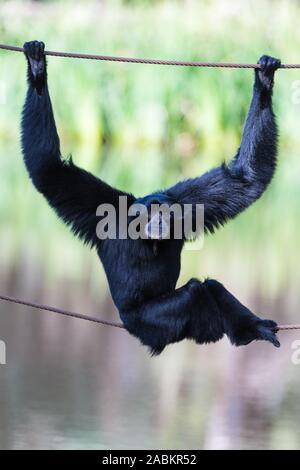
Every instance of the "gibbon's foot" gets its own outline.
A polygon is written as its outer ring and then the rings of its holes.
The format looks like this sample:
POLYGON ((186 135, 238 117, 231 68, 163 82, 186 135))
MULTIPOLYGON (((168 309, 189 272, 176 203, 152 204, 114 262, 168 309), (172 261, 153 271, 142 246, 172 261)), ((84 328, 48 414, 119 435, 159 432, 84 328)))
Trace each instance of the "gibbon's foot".
POLYGON ((225 334, 229 337, 231 343, 237 346, 246 345, 255 340, 263 340, 271 342, 276 347, 280 347, 280 344, 276 336, 276 330, 277 324, 271 320, 264 320, 255 315, 225 288, 222 284, 215 280, 209 279, 205 281, 218 306, 223 318, 225 334))
POLYGON ((277 69, 281 66, 281 61, 278 59, 265 55, 264 55, 259 59, 258 63, 261 67, 260 69, 256 69, 256 74, 258 79, 260 83, 265 89, 270 90, 271 90, 273 86, 274 74, 277 69))
POLYGON ((250 325, 235 333, 233 343, 238 346, 242 345, 246 345, 255 340, 263 340, 271 342, 275 347, 280 347, 280 343, 277 338, 276 331, 277 323, 271 320, 263 320, 257 318, 256 320, 252 321, 250 325))
POLYGON ((44 50, 45 46, 44 42, 36 41, 25 42, 24 46, 24 52, 27 59, 32 77, 35 82, 40 82, 44 80, 46 72, 46 62, 44 50))

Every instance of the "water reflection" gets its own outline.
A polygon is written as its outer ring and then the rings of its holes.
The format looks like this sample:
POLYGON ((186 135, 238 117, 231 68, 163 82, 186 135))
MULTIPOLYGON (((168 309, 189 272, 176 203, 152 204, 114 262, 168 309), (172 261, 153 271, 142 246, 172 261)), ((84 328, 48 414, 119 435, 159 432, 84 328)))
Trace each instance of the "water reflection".
MULTIPOLYGON (((0 303, 0 335, 7 345, 7 365, 0 366, 0 447, 4 449, 45 448, 49 449, 72 448, 88 449, 115 448, 204 448, 208 449, 253 448, 299 448, 300 414, 299 392, 300 368, 291 363, 291 342, 299 337, 299 333, 281 333, 282 347, 279 351, 267 344, 257 343, 238 350, 230 346, 226 340, 216 345, 200 347, 187 342, 169 347, 161 357, 151 359, 137 341, 122 330, 99 326, 45 312, 36 311, 29 308, 0 303)), ((84 289, 72 289, 69 284, 51 291, 36 287, 21 294, 26 297, 91 313, 105 311, 110 318, 116 317, 116 313, 108 295, 99 306, 96 300, 88 300, 84 289)), ((9 290, 9 283, 2 283, 9 290)))

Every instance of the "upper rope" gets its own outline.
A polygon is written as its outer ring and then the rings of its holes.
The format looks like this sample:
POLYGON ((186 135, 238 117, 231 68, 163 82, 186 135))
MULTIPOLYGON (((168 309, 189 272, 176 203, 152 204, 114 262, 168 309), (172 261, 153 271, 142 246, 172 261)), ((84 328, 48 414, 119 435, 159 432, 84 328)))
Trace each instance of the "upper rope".
MULTIPOLYGON (((46 50, 44 55, 70 58, 87 59, 105 61, 148 64, 161 65, 166 65, 194 67, 228 68, 260 68, 260 64, 242 63, 216 62, 190 61, 169 60, 157 59, 123 57, 102 55, 79 53, 64 52, 50 51, 46 50)), ((0 44, 0 49, 18 52, 25 52, 22 47, 0 44)), ((285 69, 296 69, 300 68, 300 64, 281 64, 280 68, 285 69)))

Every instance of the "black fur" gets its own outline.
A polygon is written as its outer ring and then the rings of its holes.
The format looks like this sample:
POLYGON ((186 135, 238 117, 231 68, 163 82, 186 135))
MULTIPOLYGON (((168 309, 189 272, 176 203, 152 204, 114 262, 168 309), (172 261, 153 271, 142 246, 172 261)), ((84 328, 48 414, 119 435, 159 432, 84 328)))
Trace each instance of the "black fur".
MULTIPOLYGON (((234 297, 218 281, 208 280, 202 283, 196 279, 192 279, 183 287, 176 289, 180 268, 180 256, 184 241, 174 239, 158 241, 137 239, 99 240, 96 235, 96 209, 100 203, 111 203, 117 208, 119 195, 128 195, 130 205, 137 200, 133 196, 119 191, 68 161, 61 160, 60 146, 47 85, 46 63, 43 43, 34 41, 24 45, 28 66, 28 90, 23 112, 22 127, 22 144, 25 164, 35 187, 43 194, 59 216, 83 241, 96 249, 106 272, 112 296, 127 330, 148 346, 153 354, 158 354, 169 344, 188 338, 200 343, 216 342, 226 334, 234 345, 244 345, 254 340, 263 339, 280 346, 275 334, 276 323, 270 320, 262 320, 254 315, 234 297)), ((272 92, 274 71, 280 66, 280 61, 264 56, 260 59, 261 71, 256 70, 253 97, 244 130, 241 145, 235 157, 228 166, 224 164, 199 177, 178 183, 162 193, 155 193, 149 197, 163 202, 167 199, 180 204, 205 204, 205 229, 210 232, 238 214, 259 198, 271 180, 276 166, 277 132, 272 106, 272 92)))

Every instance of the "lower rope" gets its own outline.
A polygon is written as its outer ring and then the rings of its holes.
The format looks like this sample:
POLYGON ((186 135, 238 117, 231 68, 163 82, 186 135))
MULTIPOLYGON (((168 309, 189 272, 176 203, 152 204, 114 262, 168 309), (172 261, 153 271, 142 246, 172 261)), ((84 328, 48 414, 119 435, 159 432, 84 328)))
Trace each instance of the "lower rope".
MULTIPOLYGON (((28 306, 34 308, 51 312, 67 316, 92 322, 108 326, 116 327, 124 329, 125 328, 123 324, 115 322, 111 322, 91 316, 85 315, 62 309, 46 305, 40 304, 35 303, 27 301, 10 296, 0 295, 0 300, 6 301, 12 303, 28 306)), ((276 331, 287 330, 296 330, 300 329, 300 324, 290 325, 279 325, 273 329, 276 331)))
POLYGON ((30 302, 24 300, 9 296, 0 295, 0 300, 6 301, 12 303, 23 305, 38 309, 56 313, 59 314, 96 323, 102 324, 103 325, 121 328, 123 329, 124 325, 120 323, 115 322, 111 322, 91 316, 81 314, 66 310, 41 304, 30 302))

